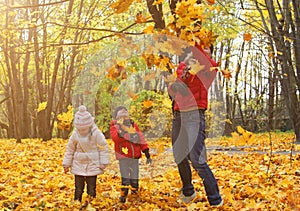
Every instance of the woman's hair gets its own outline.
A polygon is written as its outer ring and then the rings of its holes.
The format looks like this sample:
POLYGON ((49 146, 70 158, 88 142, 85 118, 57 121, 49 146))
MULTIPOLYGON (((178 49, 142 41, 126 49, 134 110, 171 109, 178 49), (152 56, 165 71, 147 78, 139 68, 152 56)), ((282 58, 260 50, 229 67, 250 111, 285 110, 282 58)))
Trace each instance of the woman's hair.
POLYGON ((192 52, 190 47, 185 47, 187 48, 183 48, 183 54, 182 52, 179 56, 179 62, 181 62, 185 60, 188 55, 192 52))

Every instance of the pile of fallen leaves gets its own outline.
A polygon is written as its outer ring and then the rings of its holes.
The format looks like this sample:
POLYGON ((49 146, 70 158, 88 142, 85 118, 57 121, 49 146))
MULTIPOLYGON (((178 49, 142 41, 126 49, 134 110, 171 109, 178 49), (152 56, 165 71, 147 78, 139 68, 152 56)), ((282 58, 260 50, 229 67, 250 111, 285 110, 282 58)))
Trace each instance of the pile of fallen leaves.
MULTIPOLYGON (((148 140, 153 160, 153 165, 145 165, 145 156, 140 161, 140 192, 137 198, 129 194, 127 202, 123 204, 118 201, 120 194, 120 178, 118 164, 114 156, 112 140, 108 140, 111 156, 111 164, 103 175, 98 175, 97 186, 97 197, 90 201, 85 193, 82 204, 73 202, 74 190, 74 178, 72 174, 64 174, 61 165, 67 140, 56 139, 46 142, 35 139, 27 139, 18 144, 13 140, 0 140, 1 147, 0 152, 1 161, 0 176, 0 204, 1 210, 140 210, 211 210, 207 200, 201 180, 194 170, 193 173, 193 181, 198 197, 190 204, 181 204, 177 199, 180 193, 181 183, 177 168, 173 160, 170 139, 162 138, 158 140, 148 140)), ((300 146, 293 144, 295 137, 293 133, 273 133, 271 134, 256 134, 251 142, 242 145, 241 139, 237 141, 237 136, 217 139, 210 139, 206 141, 208 149, 209 164, 217 179, 224 202, 224 206, 215 210, 300 210, 300 146)))

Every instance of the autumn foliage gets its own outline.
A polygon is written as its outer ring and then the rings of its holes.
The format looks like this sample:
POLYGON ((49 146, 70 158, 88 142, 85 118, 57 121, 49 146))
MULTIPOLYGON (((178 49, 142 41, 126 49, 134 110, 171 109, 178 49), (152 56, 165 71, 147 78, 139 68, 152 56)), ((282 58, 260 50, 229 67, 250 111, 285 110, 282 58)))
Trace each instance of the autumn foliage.
MULTIPOLYGON (((46 142, 34 139, 22 140, 22 144, 15 144, 14 140, 5 139, 0 141, 1 146, 0 153, 1 158, 0 183, 0 207, 4 210, 129 210, 211 210, 207 201, 201 179, 193 172, 193 179, 197 194, 197 199, 187 205, 178 203, 177 198, 180 193, 181 184, 176 166, 174 163, 169 139, 162 138, 158 140, 148 140, 154 163, 150 166, 145 164, 145 156, 140 161, 140 192, 137 198, 129 195, 128 202, 121 204, 117 201, 120 194, 120 181, 118 163, 114 157, 112 141, 108 139, 111 156, 111 164, 106 170, 105 174, 99 176, 97 183, 97 199, 89 200, 85 194, 82 204, 73 202, 74 186, 72 173, 64 174, 61 165, 67 140, 56 139, 46 142)), ((295 135, 289 133, 281 134, 256 134, 254 139, 247 144, 241 145, 242 141, 248 137, 242 137, 245 132, 239 127, 240 140, 235 137, 222 138, 217 140, 211 139, 207 140, 208 149, 215 149, 209 152, 209 163, 216 176, 225 204, 220 210, 300 210, 300 205, 300 160, 299 147, 292 144, 295 135)))

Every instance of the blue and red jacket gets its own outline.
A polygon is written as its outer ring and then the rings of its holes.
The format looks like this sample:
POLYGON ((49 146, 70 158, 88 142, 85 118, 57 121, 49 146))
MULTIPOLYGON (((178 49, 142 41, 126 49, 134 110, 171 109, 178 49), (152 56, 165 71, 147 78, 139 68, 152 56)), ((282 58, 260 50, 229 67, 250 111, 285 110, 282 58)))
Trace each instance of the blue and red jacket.
POLYGON ((176 72, 177 74, 176 83, 183 83, 187 89, 187 93, 183 95, 182 93, 176 92, 171 88, 172 84, 168 87, 169 95, 174 99, 175 102, 173 110, 178 111, 187 111, 199 109, 207 109, 208 103, 208 90, 216 76, 216 69, 210 69, 213 67, 218 67, 217 63, 206 54, 200 46, 192 47, 193 58, 196 59, 203 68, 203 69, 199 71, 196 75, 189 74, 188 77, 182 77, 184 70, 188 65, 183 62, 181 62, 177 68, 176 72))

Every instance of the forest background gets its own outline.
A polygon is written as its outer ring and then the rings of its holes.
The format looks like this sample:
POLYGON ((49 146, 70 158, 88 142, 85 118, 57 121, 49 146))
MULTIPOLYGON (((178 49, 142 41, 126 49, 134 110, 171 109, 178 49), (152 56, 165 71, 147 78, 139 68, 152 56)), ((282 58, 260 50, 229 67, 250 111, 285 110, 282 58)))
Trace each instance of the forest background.
POLYGON ((300 142, 300 105, 299 101, 300 89, 300 4, 298 0, 242 0, 238 1, 190 0, 185 1, 173 0, 87 1, 80 0, 42 1, 34 0, 25 1, 5 0, 0 3, 1 16, 0 53, 1 60, 0 71, 0 137, 8 142, 27 143, 27 140, 52 141, 58 138, 67 139, 72 129, 73 115, 79 105, 85 104, 96 117, 97 124, 109 139, 108 128, 111 118, 112 108, 121 104, 128 106, 132 116, 141 127, 148 139, 158 139, 170 136, 171 124, 171 102, 166 90, 169 80, 169 76, 173 74, 183 48, 197 43, 207 47, 213 45, 214 50, 213 57, 219 64, 219 72, 210 90, 210 104, 207 113, 208 137, 232 137, 240 143, 262 143, 258 139, 250 138, 252 133, 279 131, 291 131, 292 135, 287 138, 291 144, 300 142))

